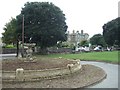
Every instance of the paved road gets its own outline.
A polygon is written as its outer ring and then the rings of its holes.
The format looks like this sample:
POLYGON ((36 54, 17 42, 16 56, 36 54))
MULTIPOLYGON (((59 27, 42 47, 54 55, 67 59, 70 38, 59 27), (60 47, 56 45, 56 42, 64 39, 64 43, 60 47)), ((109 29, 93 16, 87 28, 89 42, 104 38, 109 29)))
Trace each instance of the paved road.
POLYGON ((14 59, 16 55, 17 54, 0 54, 0 60, 9 59, 14 59))
POLYGON ((118 88, 118 70, 120 69, 120 64, 118 67, 118 65, 106 63, 100 62, 86 61, 81 61, 81 64, 90 64, 100 67, 104 70, 105 70, 105 71, 107 74, 107 78, 105 79, 101 82, 93 86, 87 87, 90 88, 118 88), (119 66, 119 69, 118 68, 119 66))

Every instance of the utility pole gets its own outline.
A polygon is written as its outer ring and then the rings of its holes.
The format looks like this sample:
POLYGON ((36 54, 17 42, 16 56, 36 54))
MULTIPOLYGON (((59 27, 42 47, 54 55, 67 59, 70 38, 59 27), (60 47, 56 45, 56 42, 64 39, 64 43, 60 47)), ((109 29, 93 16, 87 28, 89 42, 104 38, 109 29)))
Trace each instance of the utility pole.
POLYGON ((24 57, 24 16, 23 14, 22 21, 22 57, 24 57))

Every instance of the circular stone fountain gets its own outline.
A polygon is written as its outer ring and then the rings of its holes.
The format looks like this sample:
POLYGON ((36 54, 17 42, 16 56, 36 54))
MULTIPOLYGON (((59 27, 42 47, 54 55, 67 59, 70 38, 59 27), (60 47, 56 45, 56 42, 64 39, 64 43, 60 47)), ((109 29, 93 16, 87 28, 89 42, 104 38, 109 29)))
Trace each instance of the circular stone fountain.
MULTIPOLYGON (((7 82, 16 81, 37 81, 43 79, 49 79, 56 78, 66 75, 72 74, 80 70, 82 67, 80 63, 80 60, 68 60, 58 59, 60 60, 59 62, 56 66, 60 64, 59 63, 61 64, 59 67, 55 67, 47 69, 48 68, 44 69, 38 69, 39 66, 38 67, 39 63, 38 64, 39 60, 34 61, 36 62, 31 62, 31 59, 30 58, 32 57, 26 57, 30 59, 25 60, 22 60, 14 62, 12 63, 15 63, 19 62, 18 65, 20 65, 19 68, 17 68, 11 71, 5 70, 2 71, 3 79, 3 81, 7 82), (33 65, 37 65, 36 67, 37 69, 28 69, 33 65), (25 64, 25 67, 22 67, 23 64, 25 64), (65 63, 66 61, 66 65, 65 63), (65 65, 62 65, 63 64, 65 65)), ((54 67, 55 64, 53 64, 59 61, 55 60, 50 60, 51 62, 51 64, 52 66, 52 62, 54 67)), ((50 65, 50 62, 48 62, 49 63, 50 65)), ((15 67, 17 66, 12 66, 15 67)), ((4 63, 3 65, 5 65, 4 63)))
MULTIPOLYGON (((60 61, 64 64, 64 66, 56 67, 40 69, 37 67, 37 69, 34 68, 30 69, 30 68, 28 69, 24 67, 21 67, 13 70, 9 70, 9 68, 5 69, 3 69, 2 74, 2 79, 3 87, 5 88, 16 87, 20 88, 21 85, 24 89, 24 87, 33 88, 52 88, 77 88, 89 86, 89 85, 94 84, 102 80, 106 77, 106 74, 104 70, 98 67, 91 65, 82 65, 80 64, 80 60, 69 60, 64 61, 63 58, 57 59, 55 57, 55 60, 60 61), (18 82, 23 82, 21 83, 16 83, 18 82), (31 81, 35 81, 36 82, 31 82, 31 81), (62 62, 63 59, 64 62, 62 62), (67 61, 67 63, 65 62, 67 61), (49 82, 49 86, 48 84, 49 82), (48 86, 50 87, 47 87, 48 86)), ((22 63, 26 64, 26 67, 29 67, 31 63, 31 62, 22 62, 19 60, 20 63, 17 65, 22 64, 20 65, 24 64, 22 63)), ((54 60, 49 60, 46 61, 50 64, 50 66, 54 66, 54 64, 52 64, 54 60)), ((8 64, 9 60, 6 64, 6 65, 3 62, 3 66, 10 65, 13 63, 10 63, 8 64)), ((56 64, 56 62, 55 61, 55 65, 58 66, 60 63, 60 62, 56 64)), ((39 62, 36 66, 41 66, 39 62)), ((31 65, 36 64, 37 61, 34 63, 31 65)), ((49 64, 46 64, 46 65, 42 67, 45 67, 49 64)), ((42 60, 38 60, 39 61, 41 61, 43 61, 42 60)), ((15 63, 17 62, 14 62, 13 64, 15 63)), ((17 60, 13 60, 15 61, 17 60)), ((45 63, 47 62, 43 62, 45 63)))

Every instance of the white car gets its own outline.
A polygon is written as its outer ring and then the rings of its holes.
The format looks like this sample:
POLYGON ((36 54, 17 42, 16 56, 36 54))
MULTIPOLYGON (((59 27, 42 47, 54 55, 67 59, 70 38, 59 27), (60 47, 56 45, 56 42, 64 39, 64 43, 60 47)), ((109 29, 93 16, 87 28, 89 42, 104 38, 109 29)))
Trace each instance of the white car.
POLYGON ((100 46, 98 46, 94 48, 94 51, 101 51, 102 50, 100 46))

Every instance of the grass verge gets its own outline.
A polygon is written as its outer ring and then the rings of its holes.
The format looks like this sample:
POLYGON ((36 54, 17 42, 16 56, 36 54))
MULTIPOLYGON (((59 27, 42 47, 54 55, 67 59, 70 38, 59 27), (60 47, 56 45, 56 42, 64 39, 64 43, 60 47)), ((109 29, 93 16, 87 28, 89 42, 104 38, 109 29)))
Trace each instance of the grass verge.
POLYGON ((108 52, 110 51, 106 51, 104 52, 90 52, 86 53, 72 54, 55 54, 43 55, 37 56, 39 57, 54 58, 63 57, 61 58, 70 59, 76 59, 85 60, 100 61, 108 62, 113 63, 119 63, 120 62, 119 58, 120 60, 119 56, 120 58, 120 51, 114 51, 108 52))

